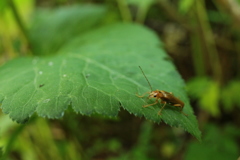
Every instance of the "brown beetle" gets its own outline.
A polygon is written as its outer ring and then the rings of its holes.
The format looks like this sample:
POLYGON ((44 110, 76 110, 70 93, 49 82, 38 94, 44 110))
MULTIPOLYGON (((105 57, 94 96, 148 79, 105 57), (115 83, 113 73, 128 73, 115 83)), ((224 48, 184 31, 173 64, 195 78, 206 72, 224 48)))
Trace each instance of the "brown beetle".
POLYGON ((152 87, 146 76, 143 71, 141 67, 139 65, 139 67, 141 70, 149 85, 151 90, 151 92, 147 92, 141 96, 137 95, 137 96, 143 98, 145 94, 149 94, 148 98, 155 98, 156 100, 155 102, 151 104, 145 105, 142 107, 147 107, 152 106, 158 103, 159 101, 157 100, 161 100, 161 103, 164 104, 158 113, 158 115, 161 115, 161 112, 164 108, 166 104, 169 104, 173 106, 178 107, 180 108, 180 112, 186 116, 189 116, 183 112, 182 111, 184 106, 184 102, 183 102, 178 98, 173 95, 172 92, 167 92, 162 90, 158 90, 152 91, 152 87))

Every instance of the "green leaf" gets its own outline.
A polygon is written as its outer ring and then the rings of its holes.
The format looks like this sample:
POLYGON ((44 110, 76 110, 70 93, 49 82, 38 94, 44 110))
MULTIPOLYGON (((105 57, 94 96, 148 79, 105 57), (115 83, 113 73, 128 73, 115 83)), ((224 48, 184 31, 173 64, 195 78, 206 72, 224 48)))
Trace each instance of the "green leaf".
POLYGON ((219 101, 220 97, 219 99, 220 88, 218 83, 213 81, 207 89, 206 87, 206 92, 202 94, 202 96, 200 100, 200 102, 199 102, 201 107, 212 115, 215 116, 219 116, 220 114, 219 101))
POLYGON ((83 34, 93 27, 100 25, 102 19, 103 19, 107 9, 103 6, 91 5, 76 5, 74 6, 66 6, 53 10, 44 9, 40 10, 36 13, 34 18, 33 25, 30 30, 30 36, 32 43, 32 48, 35 55, 42 55, 53 54, 60 49, 62 45, 70 41, 74 36, 83 34))
POLYGON ((0 3, 0 13, 2 14, 7 7, 8 6, 7 1, 8 0, 1 0, 0 3))
POLYGON ((179 11, 184 14, 188 12, 194 4, 194 1, 196 0, 183 0, 179 1, 179 2, 178 6, 179 4, 178 8, 179 6, 179 11))
POLYGON ((232 111, 236 105, 237 106, 240 107, 239 94, 240 88, 240 84, 239 80, 234 80, 230 81, 223 89, 222 87, 221 96, 221 101, 223 105, 225 111, 228 112, 232 111))
POLYGON ((192 79, 187 82, 187 89, 188 93, 192 98, 197 99, 202 99, 200 98, 204 95, 203 94, 207 92, 206 90, 212 85, 210 84, 214 82, 208 77, 196 77, 192 79))
POLYGON ((191 159, 198 160, 203 160, 213 159, 220 160, 233 159, 237 159, 239 155, 238 136, 239 138, 239 127, 235 126, 230 125, 232 124, 222 125, 221 127, 217 128, 217 126, 213 124, 207 124, 204 130, 205 135, 204 133, 203 141, 202 143, 194 142, 189 143, 186 149, 186 151, 184 157, 185 160, 193 160, 191 159), (231 131, 235 131, 233 132, 231 134, 231 131))
POLYGON ((220 114, 220 109, 218 104, 220 99, 220 89, 219 84, 215 81, 212 80, 207 77, 196 77, 188 82, 187 87, 188 85, 188 93, 194 98, 198 100, 199 100, 199 104, 201 108, 208 112, 213 116, 219 116, 220 114))
POLYGON ((95 113, 110 116, 116 116, 121 107, 136 116, 143 117, 158 123, 162 120, 166 123, 172 126, 182 127, 198 139, 200 139, 200 132, 198 128, 197 122, 189 103, 185 89, 185 84, 166 54, 157 36, 153 32, 146 28, 138 25, 128 24, 116 24, 103 27, 99 29, 93 30, 63 46, 57 55, 45 57, 19 58, 12 61, 0 68, 0 84, 0 101, 2 105, 3 112, 8 114, 14 120, 18 122, 23 122, 30 116, 35 113, 42 117, 55 118, 59 118, 63 116, 66 109, 70 106, 77 112, 83 115, 90 115, 95 113), (139 65, 143 68, 153 88, 172 92, 186 104, 183 111, 189 115, 187 117, 179 112, 178 108, 168 105, 163 109, 161 117, 157 114, 162 104, 144 108, 142 106, 153 102, 153 100, 148 100, 137 97, 136 93, 141 94, 150 90, 148 85, 144 77, 138 67, 139 65))

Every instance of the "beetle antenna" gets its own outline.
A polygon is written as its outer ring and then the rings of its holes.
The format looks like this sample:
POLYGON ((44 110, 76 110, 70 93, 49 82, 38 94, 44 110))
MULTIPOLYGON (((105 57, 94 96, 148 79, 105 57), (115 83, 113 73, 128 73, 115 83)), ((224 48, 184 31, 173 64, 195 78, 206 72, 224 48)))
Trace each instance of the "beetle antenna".
POLYGON ((143 74, 149 85, 152 92, 152 87, 148 79, 140 66, 139 67, 143 74))

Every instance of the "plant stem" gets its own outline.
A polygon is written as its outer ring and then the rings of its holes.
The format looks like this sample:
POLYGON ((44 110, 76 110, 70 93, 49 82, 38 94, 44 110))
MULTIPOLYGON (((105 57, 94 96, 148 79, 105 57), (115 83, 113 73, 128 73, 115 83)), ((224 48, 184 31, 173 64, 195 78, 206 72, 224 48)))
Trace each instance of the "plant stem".
POLYGON ((218 54, 215 43, 213 34, 209 22, 208 24, 208 20, 204 2, 203 0, 198 0, 196 1, 195 2, 196 14, 197 18, 200 28, 202 43, 203 47, 205 47, 209 60, 209 61, 214 79, 220 82, 221 82, 222 79, 221 66, 218 54))
POLYGON ((13 15, 14 18, 17 24, 23 35, 25 40, 26 40, 27 44, 27 48, 30 48, 31 47, 30 42, 30 41, 27 30, 24 24, 22 19, 21 18, 19 13, 13 1, 14 0, 8 0, 8 3, 12 11, 13 15))
POLYGON ((0 160, 5 160, 9 154, 11 149, 13 145, 16 141, 17 138, 22 131, 25 127, 27 125, 20 124, 22 125, 19 125, 11 135, 10 139, 8 141, 7 145, 5 147, 5 153, 4 151, 2 158, 1 156, 0 160))
MULTIPOLYGON (((236 31, 239 35, 240 19, 240 3, 239 5, 238 1, 232 0, 216 0, 214 1, 216 5, 219 9, 221 11, 226 13, 230 15, 230 17, 232 20, 233 24, 231 26, 233 31, 235 32, 236 31)), ((240 43, 238 39, 234 44, 235 47, 231 47, 231 49, 235 48, 236 50, 237 57, 236 62, 236 68, 238 68, 240 67, 240 49, 239 45, 240 43)), ((239 69, 237 69, 237 77, 240 77, 240 73, 239 69)))
POLYGON ((123 21, 128 22, 132 22, 132 18, 131 13, 128 7, 126 0, 117 0, 118 6, 122 17, 123 21))
POLYGON ((206 74, 206 70, 204 61, 204 57, 202 53, 203 51, 201 47, 201 42, 199 32, 195 31, 196 32, 191 32, 195 34, 191 34, 190 38, 191 38, 192 55, 194 68, 195 69, 195 73, 197 77, 201 76, 205 76, 206 74))
POLYGON ((204 57, 202 53, 205 53, 203 52, 203 48, 201 45, 201 33, 199 33, 199 25, 195 18, 191 18, 193 17, 189 18, 194 20, 193 21, 189 23, 185 20, 185 17, 183 17, 177 13, 177 9, 170 5, 169 2, 168 2, 164 0, 158 0, 158 2, 160 6, 168 15, 168 17, 180 24, 187 30, 190 32, 190 35, 192 47, 192 51, 193 55, 192 54, 193 59, 193 63, 195 71, 195 74, 198 76, 202 76, 206 75, 206 70, 204 61, 204 57))

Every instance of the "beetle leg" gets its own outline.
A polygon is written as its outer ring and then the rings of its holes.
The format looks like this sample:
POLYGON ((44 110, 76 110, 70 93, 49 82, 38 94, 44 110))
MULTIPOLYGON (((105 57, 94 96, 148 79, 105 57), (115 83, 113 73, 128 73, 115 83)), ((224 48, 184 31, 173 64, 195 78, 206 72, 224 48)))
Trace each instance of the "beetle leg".
POLYGON ((183 107, 181 104, 175 104, 172 106, 179 107, 180 107, 180 112, 186 116, 189 116, 183 112, 182 113, 183 107))
POLYGON ((163 106, 160 110, 159 109, 158 115, 161 115, 161 112, 164 108, 167 102, 165 101, 160 102, 165 104, 163 106))
POLYGON ((145 96, 145 95, 150 93, 151 92, 147 92, 145 93, 141 96, 140 94, 139 96, 137 92, 136 95, 136 96, 141 98, 145 96))
POLYGON ((144 108, 147 107, 154 105, 158 103, 158 99, 156 99, 156 101, 152 104, 145 105, 143 106, 144 108))

